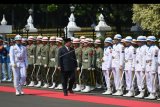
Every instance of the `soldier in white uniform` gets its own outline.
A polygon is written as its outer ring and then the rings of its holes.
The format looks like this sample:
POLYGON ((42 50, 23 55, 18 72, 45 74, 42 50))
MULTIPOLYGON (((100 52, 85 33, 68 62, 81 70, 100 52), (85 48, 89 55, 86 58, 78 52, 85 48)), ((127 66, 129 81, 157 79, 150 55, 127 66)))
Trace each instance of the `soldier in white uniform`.
POLYGON ((123 85, 123 75, 124 75, 123 71, 123 67, 124 57, 123 58, 124 52, 124 47, 120 42, 122 38, 123 37, 119 34, 117 34, 114 36, 114 40, 115 44, 113 45, 112 54, 112 70, 114 79, 114 83, 116 91, 116 92, 111 95, 123 95, 122 87, 123 85))
POLYGON ((16 95, 24 94, 23 90, 22 92, 22 87, 24 84, 26 80, 26 70, 28 66, 27 53, 26 47, 22 46, 21 41, 22 37, 20 35, 16 35, 15 38, 16 44, 12 46, 11 46, 9 54, 10 56, 10 60, 12 68, 13 73, 14 81, 13 81, 16 92, 16 95))
POLYGON ((133 84, 132 86, 133 82, 132 80, 133 74, 133 73, 135 66, 134 68, 135 54, 135 50, 133 46, 132 45, 132 38, 131 36, 127 36, 125 39, 125 43, 124 56, 125 54, 124 58, 125 56, 124 64, 125 78, 126 86, 126 90, 129 92, 122 96, 130 97, 134 95, 133 90, 133 84))
POLYGON ((136 76, 137 82, 136 80, 138 88, 138 89, 140 93, 141 94, 139 94, 134 97, 138 98, 142 98, 144 97, 145 89, 144 85, 145 83, 145 60, 146 56, 145 58, 147 46, 146 45, 146 37, 144 36, 138 36, 137 39, 137 43, 139 47, 136 49, 136 53, 135 64, 135 70, 136 76))
POLYGON ((157 72, 157 60, 156 62, 157 58, 158 50, 159 50, 157 46, 155 44, 156 40, 155 36, 148 36, 147 41, 148 49, 147 47, 146 53, 146 57, 145 55, 146 61, 145 71, 146 79, 146 83, 149 94, 150 92, 149 96, 145 97, 145 99, 155 99, 156 97, 156 88, 157 72))
MULTIPOLYGON (((159 91, 160 94, 160 50, 159 48, 158 54, 158 81, 159 79, 158 83, 159 81, 159 87, 158 85, 159 91)), ((160 48, 160 38, 158 42, 159 42, 159 46, 160 48)), ((160 98, 156 99, 159 100, 160 100, 160 98)))
POLYGON ((112 39, 109 37, 107 37, 104 42, 104 47, 103 58, 101 59, 102 63, 102 71, 105 78, 105 82, 107 87, 107 90, 101 94, 108 94, 106 95, 112 94, 111 86, 110 81, 111 70, 112 56, 112 39))

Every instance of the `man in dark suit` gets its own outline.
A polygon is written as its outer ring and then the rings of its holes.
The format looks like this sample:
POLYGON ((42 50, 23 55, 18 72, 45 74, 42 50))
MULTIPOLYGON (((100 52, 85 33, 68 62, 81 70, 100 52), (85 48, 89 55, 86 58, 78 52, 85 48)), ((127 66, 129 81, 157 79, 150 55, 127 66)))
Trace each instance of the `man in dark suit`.
POLYGON ((75 51, 72 47, 71 49, 71 39, 69 38, 65 39, 64 38, 65 45, 59 49, 58 58, 59 62, 58 60, 59 64, 59 68, 61 71, 61 76, 62 84, 63 88, 64 96, 68 96, 68 90, 71 93, 73 93, 72 88, 75 81, 75 71, 77 67, 77 62, 76 58, 75 51), (67 84, 69 78, 69 86, 67 90, 67 84))

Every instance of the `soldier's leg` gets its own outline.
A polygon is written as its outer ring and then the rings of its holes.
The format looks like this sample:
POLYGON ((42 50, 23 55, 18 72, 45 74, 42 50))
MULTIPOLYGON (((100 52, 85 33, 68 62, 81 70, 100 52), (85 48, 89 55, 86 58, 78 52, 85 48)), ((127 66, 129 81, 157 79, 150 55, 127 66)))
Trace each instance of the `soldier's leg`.
POLYGON ((156 97, 156 74, 152 72, 148 72, 148 74, 149 76, 146 75, 147 83, 147 88, 150 94, 146 97, 144 98, 149 99, 155 99, 156 97))
POLYGON ((117 92, 112 95, 122 95, 123 93, 122 89, 123 83, 123 71, 119 70, 119 67, 116 67, 115 70, 115 75, 114 80, 116 77, 115 84, 116 82, 115 86, 117 91, 115 91, 117 92))
POLYGON ((48 73, 47 77, 48 81, 48 84, 51 85, 52 85, 52 75, 54 71, 54 68, 52 67, 48 67, 49 71, 47 69, 48 73))
POLYGON ((27 76, 26 81, 27 85, 30 83, 31 79, 32 69, 31 71, 32 66, 30 65, 28 65, 27 72, 27 76))
POLYGON ((61 71, 57 69, 56 74, 56 78, 54 78, 55 81, 57 85, 58 86, 54 88, 56 89, 62 89, 63 87, 62 86, 61 75, 61 71))
POLYGON ((48 86, 48 81, 47 74, 48 76, 48 71, 47 67, 44 67, 43 65, 42 70, 42 78, 43 84, 43 88, 47 88, 49 85, 48 86))
POLYGON ((102 72, 101 68, 97 68, 97 71, 95 75, 96 75, 96 80, 98 84, 102 86, 103 84, 103 80, 104 82, 103 77, 104 77, 102 72))
POLYGON ((6 67, 6 63, 2 63, 2 81, 6 81, 7 79, 6 67))
POLYGON ((146 83, 148 92, 151 92, 151 87, 152 89, 151 84, 151 74, 150 76, 149 72, 147 72, 145 73, 146 77, 145 80, 146 78, 146 83))
POLYGON ((116 86, 117 82, 116 73, 116 69, 114 68, 112 68, 112 71, 114 80, 114 84, 116 91, 117 89, 117 84, 116 86))
POLYGON ((19 90, 21 94, 24 94, 23 89, 22 90, 24 83, 25 85, 26 79, 26 67, 24 66, 20 68, 20 78, 19 82, 20 86, 19 85, 19 90))
POLYGON ((2 76, 2 63, 0 63, 0 82, 1 84, 2 76))
POLYGON ((19 90, 20 86, 19 87, 20 81, 19 83, 20 78, 19 74, 20 76, 20 68, 16 67, 12 67, 13 75, 13 82, 16 93, 16 95, 19 95, 20 94, 19 90))
POLYGON ((111 86, 110 82, 110 78, 111 72, 110 70, 103 70, 103 74, 105 79, 106 87, 107 85, 107 90, 101 94, 112 94, 111 86))
POLYGON ((141 93, 135 96, 137 98, 143 98, 144 96, 145 89, 144 88, 144 80, 145 82, 144 73, 141 71, 136 71, 137 82, 138 88, 140 92, 141 93))
POLYGON ((49 73, 50 81, 49 79, 50 83, 49 81, 50 85, 49 88, 55 88, 56 84, 55 77, 56 79, 57 72, 56 74, 57 68, 53 67, 50 67, 50 75, 49 73))
POLYGON ((85 86, 85 88, 80 92, 90 92, 91 90, 91 71, 90 71, 86 69, 83 71, 84 78, 85 86))
POLYGON ((131 70, 127 70, 125 71, 125 75, 126 81, 125 79, 126 85, 126 89, 128 92, 124 95, 122 96, 126 96, 129 97, 133 96, 134 93, 133 92, 132 82, 133 78, 133 72, 131 70))
POLYGON ((37 69, 36 76, 38 83, 38 84, 34 86, 36 87, 40 87, 42 83, 42 65, 37 65, 37 69))
POLYGON ((10 63, 7 63, 7 67, 8 77, 8 81, 11 82, 12 80, 12 73, 10 63))

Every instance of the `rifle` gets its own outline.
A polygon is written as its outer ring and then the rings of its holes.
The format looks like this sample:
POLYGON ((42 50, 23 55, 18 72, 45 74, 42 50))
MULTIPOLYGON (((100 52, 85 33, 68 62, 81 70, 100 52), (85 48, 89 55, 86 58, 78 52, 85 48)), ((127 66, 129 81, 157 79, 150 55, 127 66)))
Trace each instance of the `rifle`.
POLYGON ((53 73, 52 76, 52 84, 53 82, 53 78, 55 73, 57 69, 56 65, 53 73))
POLYGON ((81 82, 81 78, 83 70, 83 65, 81 68, 81 72, 79 74, 79 85, 83 84, 81 82))
POLYGON ((46 77, 47 83, 48 85, 48 78, 47 78, 50 70, 50 66, 47 71, 46 77))

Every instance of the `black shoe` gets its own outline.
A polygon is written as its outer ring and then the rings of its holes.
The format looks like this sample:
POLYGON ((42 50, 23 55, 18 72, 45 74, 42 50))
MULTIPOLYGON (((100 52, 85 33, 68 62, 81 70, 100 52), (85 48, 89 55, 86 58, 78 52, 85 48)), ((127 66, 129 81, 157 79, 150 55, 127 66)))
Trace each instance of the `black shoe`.
POLYGON ((64 96, 68 96, 68 93, 64 93, 64 96))
POLYGON ((74 93, 73 90, 69 90, 68 89, 69 93, 73 94, 74 93))

